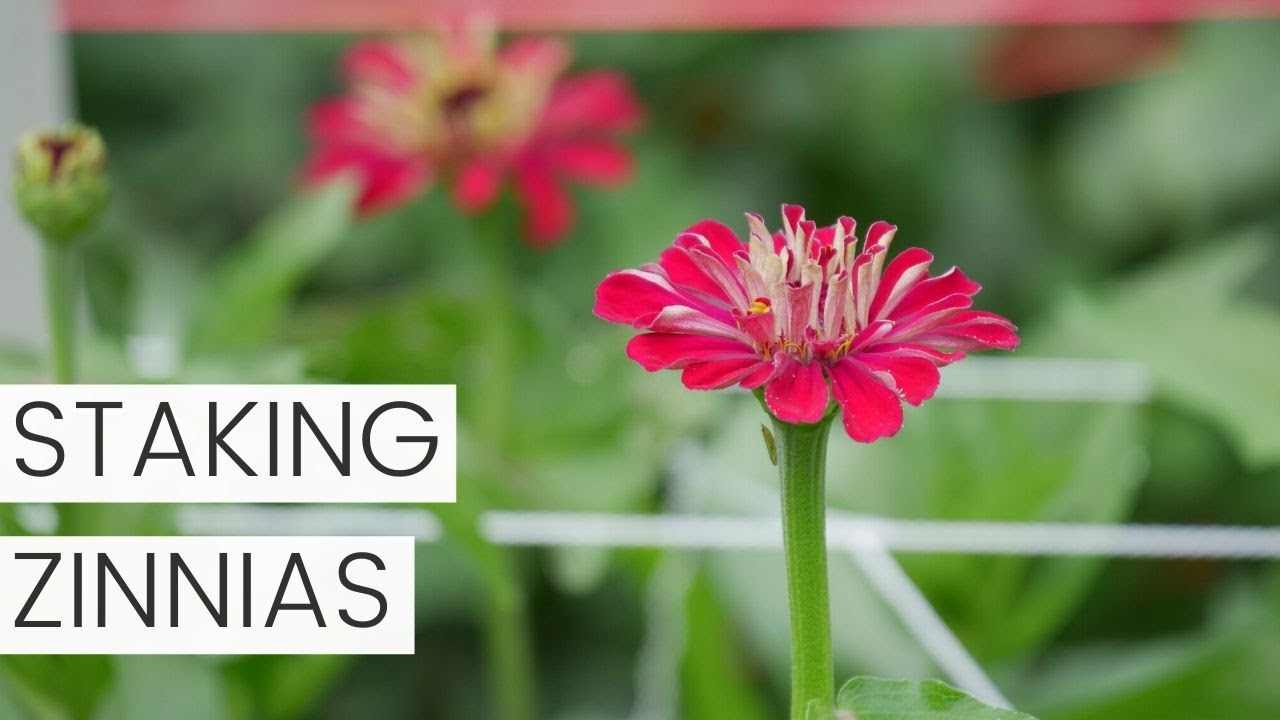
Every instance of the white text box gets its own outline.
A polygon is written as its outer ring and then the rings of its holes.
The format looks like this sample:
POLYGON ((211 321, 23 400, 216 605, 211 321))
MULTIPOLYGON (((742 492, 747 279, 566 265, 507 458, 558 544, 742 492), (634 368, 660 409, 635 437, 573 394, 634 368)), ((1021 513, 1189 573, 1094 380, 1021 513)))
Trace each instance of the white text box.
POLYGON ((456 495, 456 395, 452 385, 10 385, 0 387, 0 502, 454 502, 456 495))
POLYGON ((414 650, 414 545, 408 537, 0 537, 0 654, 412 654, 414 650))

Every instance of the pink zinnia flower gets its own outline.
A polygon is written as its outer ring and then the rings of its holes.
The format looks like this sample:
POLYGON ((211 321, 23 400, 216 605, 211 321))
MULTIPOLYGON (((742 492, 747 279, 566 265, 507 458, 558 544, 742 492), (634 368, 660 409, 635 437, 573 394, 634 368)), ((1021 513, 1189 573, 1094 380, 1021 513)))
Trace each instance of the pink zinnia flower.
POLYGON ((646 331, 629 342, 627 354, 647 370, 681 369, 684 386, 705 391, 737 384, 748 389, 763 387, 766 404, 778 419, 793 423, 817 423, 828 412, 832 395, 842 410, 844 427, 854 440, 868 442, 897 433, 903 421, 901 400, 917 406, 932 396, 939 382, 938 368, 963 358, 966 351, 1015 348, 1019 341, 1014 325, 1001 316, 969 308, 980 286, 954 268, 933 278, 927 273, 934 256, 921 248, 909 248, 885 264, 896 227, 880 221, 871 225, 860 253, 853 219, 843 216, 831 227, 817 228, 797 205, 785 205, 783 231, 771 235, 759 215, 747 214, 751 240, 744 243, 727 226, 707 219, 691 227, 653 264, 609 274, 597 289, 595 311, 599 317, 646 331))
POLYGON ((303 175, 306 182, 318 182, 345 171, 355 170, 363 182, 358 209, 366 213, 397 206, 415 197, 438 177, 452 183, 456 203, 467 212, 479 212, 493 205, 507 177, 513 178, 516 195, 525 209, 525 232, 533 245, 550 246, 568 231, 573 217, 572 201, 565 186, 570 180, 599 185, 619 184, 631 174, 631 156, 618 142, 619 135, 637 126, 643 113, 624 76, 605 70, 564 77, 572 55, 563 43, 546 39, 519 39, 499 49, 491 27, 472 23, 452 26, 443 35, 362 42, 348 50, 343 67, 349 88, 347 96, 317 103, 309 120, 316 147, 303 175))

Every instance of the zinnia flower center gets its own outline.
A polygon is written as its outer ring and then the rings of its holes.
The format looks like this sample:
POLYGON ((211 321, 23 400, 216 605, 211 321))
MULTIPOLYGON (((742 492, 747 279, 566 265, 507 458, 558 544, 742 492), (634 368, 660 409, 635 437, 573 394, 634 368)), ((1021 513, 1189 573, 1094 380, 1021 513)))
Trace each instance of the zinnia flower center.
MULTIPOLYGON (((855 287, 865 284, 864 297, 872 293, 873 272, 878 274, 884 253, 858 252, 853 220, 844 217, 833 227, 819 229, 799 215, 788 217, 783 232, 772 236, 758 217, 752 217, 748 257, 738 261, 748 295, 733 313, 739 329, 749 335, 761 356, 769 360, 782 353, 807 364, 815 361, 832 364, 849 352, 859 332, 867 329, 869 308, 858 302, 855 287)), ((889 233, 879 233, 868 242, 872 248, 889 233)))

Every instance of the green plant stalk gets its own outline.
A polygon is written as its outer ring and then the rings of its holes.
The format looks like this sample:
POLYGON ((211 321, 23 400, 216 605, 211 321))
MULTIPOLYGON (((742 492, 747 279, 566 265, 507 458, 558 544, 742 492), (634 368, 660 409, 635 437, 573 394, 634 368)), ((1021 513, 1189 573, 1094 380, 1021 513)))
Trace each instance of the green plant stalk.
POLYGON ((494 685, 496 716, 504 720, 533 720, 536 716, 536 694, 533 682, 533 660, 531 654, 531 643, 524 591, 513 565, 511 553, 506 548, 497 548, 498 562, 492 568, 488 577, 489 602, 485 626, 488 653, 492 681, 494 685))
POLYGON ((833 707, 835 698, 825 527, 825 472, 827 441, 833 414, 829 414, 816 424, 791 424, 772 417, 781 485, 783 526, 792 649, 791 720, 805 720, 809 706, 815 702, 824 707, 833 707))
POLYGON ((51 380, 62 385, 76 382, 76 349, 75 345, 79 258, 76 246, 69 242, 46 240, 43 244, 43 265, 47 320, 49 332, 51 371, 51 380))
MULTIPOLYGON (((475 419, 478 438, 500 459, 505 457, 514 391, 517 323, 512 289, 515 279, 512 254, 518 249, 519 238, 511 229, 509 203, 501 203, 483 216, 477 226, 488 282, 487 295, 488 304, 487 321, 481 329, 484 356, 488 361, 488 371, 475 389, 477 401, 475 419)), ((490 546, 487 558, 481 559, 489 595, 489 603, 484 617, 491 688, 499 720, 534 720, 537 703, 531 640, 525 597, 513 551, 507 548, 490 546)), ((500 478, 487 478, 496 491, 500 478)), ((501 493, 489 492, 489 498, 501 493)))

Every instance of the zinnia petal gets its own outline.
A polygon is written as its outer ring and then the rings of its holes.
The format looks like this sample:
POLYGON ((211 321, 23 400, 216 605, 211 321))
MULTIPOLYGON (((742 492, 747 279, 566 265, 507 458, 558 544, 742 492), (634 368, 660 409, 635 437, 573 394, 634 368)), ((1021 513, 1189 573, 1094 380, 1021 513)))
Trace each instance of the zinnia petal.
POLYGON ((529 163, 517 167, 515 179, 516 193, 525 211, 525 231, 534 247, 547 247, 556 243, 568 231, 573 219, 572 201, 565 189, 560 186, 549 172, 535 164, 529 163))
POLYGON ((869 318, 876 319, 884 317, 886 313, 892 310, 906 294, 924 280, 927 276, 928 269, 934 258, 932 254, 920 248, 908 248, 896 257, 888 264, 869 309, 869 318))
POLYGON ((736 266, 735 256, 746 251, 747 245, 738 237, 734 231, 722 223, 712 220, 703 220, 689 227, 683 234, 702 235, 708 242, 713 251, 724 260, 727 266, 731 268, 736 266))
POLYGON ((615 143, 603 140, 583 139, 562 144, 556 147, 549 153, 551 160, 559 171, 574 179, 593 184, 608 185, 617 185, 627 180, 632 172, 632 162, 630 153, 615 143))
POLYGON ((731 360, 759 360, 756 352, 749 346, 737 341, 714 337, 665 333, 647 333, 633 337, 626 347, 628 356, 649 371, 664 369, 680 369, 692 363, 731 360))
POLYGON ((905 400, 913 405, 918 406, 933 396, 940 381, 940 375, 937 365, 930 360, 917 356, 885 354, 871 352, 858 355, 858 361, 869 370, 883 372, 891 377, 894 385, 905 400))
POLYGON ((847 433, 855 441, 867 443, 896 434, 901 427, 903 420, 901 401, 897 393, 885 385, 850 359, 846 358, 832 366, 829 370, 832 379, 835 399, 842 409, 842 420, 847 433))
POLYGON ((792 359, 781 367, 776 377, 770 381, 765 390, 765 400, 771 412, 780 420, 793 423, 815 423, 822 419, 828 407, 830 396, 821 364, 817 363, 806 364, 792 359))
POLYGON ((500 50, 499 58, 501 62, 515 68, 548 77, 555 77, 565 70, 571 62, 572 52, 564 42, 548 38, 534 37, 515 39, 500 50))
POLYGON ((603 71, 595 71, 564 79, 557 86, 547 106, 543 119, 544 131, 562 134, 578 133, 586 130, 600 132, 618 132, 632 129, 640 123, 643 113, 626 77, 618 73, 603 71))
POLYGON ((745 380, 771 366, 768 362, 757 359, 745 360, 746 359, 696 363, 686 366, 682 373, 682 382, 688 388, 698 390, 709 390, 726 388, 745 380))
POLYGON ((494 163, 486 159, 482 159, 467 164, 458 172, 454 187, 454 200, 464 211, 474 213, 488 208, 495 201, 502 186, 502 174, 500 168, 494 163))
POLYGON ((308 111, 308 127, 312 136, 321 142, 330 143, 348 143, 360 141, 369 134, 368 128, 360 117, 354 104, 346 99, 333 99, 316 102, 308 111))
POLYGON ((889 317, 905 317, 927 305, 938 301, 950 295, 959 294, 972 296, 980 292, 981 286, 967 277, 957 267, 952 267, 947 272, 919 283, 902 297, 895 307, 887 313, 889 317))
POLYGON ((1013 350, 1019 343, 1015 326, 1006 319, 996 314, 983 311, 965 311, 952 316, 947 323, 912 338, 912 342, 931 345, 943 349, 968 351, 994 349, 1013 350))
POLYGON ((357 202, 358 211, 366 214, 395 207, 415 197, 431 180, 433 174, 423 158, 412 156, 394 156, 366 146, 353 145, 349 146, 323 146, 315 153, 303 171, 303 183, 314 185, 346 172, 355 172, 363 186, 357 202))
POLYGON ((392 90, 403 91, 411 89, 417 82, 418 74, 400 46, 392 42, 382 41, 364 41, 356 44, 347 51, 343 59, 343 70, 349 83, 355 85, 370 84, 392 90))
POLYGON ((722 282, 723 276, 735 277, 737 273, 727 268, 718 273, 708 267, 707 257, 709 253, 694 254, 691 250, 679 246, 665 249, 660 256, 659 263, 670 279, 672 283, 704 294, 728 306, 741 304, 740 299, 743 292, 740 285, 736 291, 722 282))
POLYGON ((597 288, 594 313, 606 321, 635 325, 640 319, 655 315, 668 305, 684 304, 685 299, 670 283, 666 278, 653 272, 640 269, 631 269, 609 273, 597 288))

